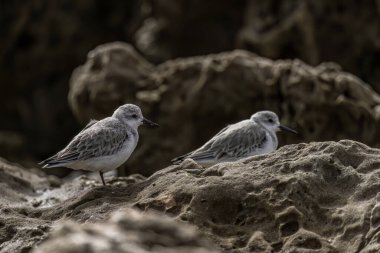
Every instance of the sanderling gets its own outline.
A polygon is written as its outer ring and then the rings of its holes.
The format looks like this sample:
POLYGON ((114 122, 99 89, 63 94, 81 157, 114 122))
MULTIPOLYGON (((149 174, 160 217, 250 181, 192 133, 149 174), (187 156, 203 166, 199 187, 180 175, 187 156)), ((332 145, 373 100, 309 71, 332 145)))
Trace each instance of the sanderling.
POLYGON ((278 116, 274 112, 268 111, 261 111, 252 115, 249 120, 244 120, 228 126, 223 129, 201 147, 198 149, 182 156, 175 158, 171 161, 175 164, 178 164, 187 158, 190 158, 204 167, 208 167, 221 162, 229 162, 234 161, 254 155, 258 155, 271 152, 277 149, 278 143, 276 132, 282 130, 288 131, 294 133, 298 132, 280 124, 278 116))
POLYGON ((66 167, 77 170, 83 170, 99 172, 103 185, 105 184, 103 173, 115 169, 125 162, 130 156, 134 150, 138 142, 139 137, 138 128, 142 123, 152 127, 157 127, 159 125, 143 117, 141 110, 138 106, 131 104, 126 104, 116 109, 112 116, 98 121, 94 120, 90 121, 80 133, 74 137, 70 143, 62 150, 55 155, 39 163, 45 168, 58 167, 66 167))

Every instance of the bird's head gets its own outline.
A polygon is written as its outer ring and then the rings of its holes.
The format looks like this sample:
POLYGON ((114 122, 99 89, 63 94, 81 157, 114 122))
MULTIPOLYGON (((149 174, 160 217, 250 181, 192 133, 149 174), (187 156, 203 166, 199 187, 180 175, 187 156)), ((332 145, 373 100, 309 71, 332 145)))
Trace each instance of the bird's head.
POLYGON ((132 127, 138 128, 141 124, 145 124, 151 127, 158 127, 159 125, 143 117, 142 111, 141 110, 138 106, 131 104, 125 104, 116 109, 114 113, 113 112, 113 117, 117 118, 118 119, 124 123, 127 124, 132 127))
POLYGON ((276 113, 269 111, 261 111, 252 115, 250 119, 256 122, 264 127, 269 130, 275 132, 283 130, 297 134, 297 132, 296 131, 281 124, 278 117, 276 113))

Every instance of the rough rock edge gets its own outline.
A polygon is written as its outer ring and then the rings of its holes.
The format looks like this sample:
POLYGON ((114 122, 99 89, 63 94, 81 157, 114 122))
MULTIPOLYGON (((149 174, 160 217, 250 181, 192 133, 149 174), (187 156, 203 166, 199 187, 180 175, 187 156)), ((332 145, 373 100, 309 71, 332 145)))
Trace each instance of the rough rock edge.
POLYGON ((380 150, 371 148, 358 142, 345 140, 336 142, 303 143, 285 146, 272 153, 235 162, 219 164, 199 172, 199 166, 189 160, 177 166, 172 166, 159 171, 147 179, 135 179, 121 178, 110 181, 111 185, 103 187, 98 181, 94 182, 82 177, 63 184, 60 190, 68 193, 66 198, 58 199, 56 203, 43 202, 38 206, 31 205, 35 198, 45 196, 50 197, 58 189, 48 189, 33 196, 20 194, 25 197, 25 202, 0 204, 0 239, 3 252, 20 252, 31 247, 45 237, 50 228, 56 221, 70 219, 80 223, 97 223, 107 219, 112 212, 124 207, 134 207, 144 211, 155 210, 165 213, 180 221, 194 225, 217 245, 229 252, 266 252, 279 251, 312 252, 372 252, 369 250, 380 250, 379 237, 380 212, 379 205, 380 150))

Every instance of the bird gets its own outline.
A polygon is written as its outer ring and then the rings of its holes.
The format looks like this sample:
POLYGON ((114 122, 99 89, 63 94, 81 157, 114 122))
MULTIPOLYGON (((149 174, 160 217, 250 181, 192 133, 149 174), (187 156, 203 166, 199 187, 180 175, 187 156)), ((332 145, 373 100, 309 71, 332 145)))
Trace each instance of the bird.
POLYGON ((281 125, 277 114, 271 111, 259 111, 252 115, 249 119, 243 120, 237 123, 229 125, 224 128, 198 149, 184 155, 175 158, 170 161, 174 164, 179 164, 183 161, 188 158, 192 159, 203 167, 208 167, 221 162, 230 162, 255 155, 265 154, 276 150, 278 146, 278 141, 276 132, 282 130, 297 134, 297 131, 283 125, 281 125))
POLYGON ((103 185, 106 185, 103 175, 104 172, 114 170, 127 161, 134 150, 139 140, 138 127, 143 124, 145 124, 150 127, 158 127, 158 124, 143 117, 142 111, 137 105, 131 104, 124 104, 116 109, 111 116, 98 121, 92 120, 71 140, 67 146, 56 154, 39 163, 43 168, 64 167, 70 168, 76 170, 84 170, 88 171, 99 172, 100 177, 103 185))

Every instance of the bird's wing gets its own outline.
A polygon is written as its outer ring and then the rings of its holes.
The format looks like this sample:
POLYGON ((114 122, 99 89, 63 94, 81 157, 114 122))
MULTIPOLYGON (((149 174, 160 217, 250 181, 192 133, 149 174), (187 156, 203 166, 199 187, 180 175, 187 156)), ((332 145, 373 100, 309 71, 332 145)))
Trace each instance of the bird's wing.
MULTIPOLYGON (((49 162, 53 161, 58 158, 59 153, 56 154, 48 158, 43 161, 42 161, 38 164, 42 165, 47 164, 49 162)), ((78 135, 83 132, 87 129, 91 127, 93 125, 99 121, 95 120, 92 119, 81 131, 78 135)))
POLYGON ((201 148, 193 152, 189 157, 196 160, 208 159, 233 158, 237 158, 242 157, 252 152, 256 149, 261 148, 264 144, 267 138, 266 133, 262 128, 253 122, 249 121, 244 121, 231 126, 228 130, 218 135, 213 138, 201 148))
POLYGON ((84 131, 92 126, 99 121, 97 120, 91 119, 89 123, 82 129, 80 133, 84 131))
MULTIPOLYGON (((197 151, 198 150, 195 150, 178 157, 173 158, 171 161, 174 164, 178 164, 188 157, 190 157, 193 153, 197 151)), ((227 130, 231 125, 228 125, 221 130, 210 140, 204 145, 202 147, 209 145, 211 145, 214 139, 221 134, 227 130)))
POLYGON ((41 163, 45 165, 52 165, 63 164, 77 160, 86 160, 94 157, 111 155, 119 151, 123 146, 128 137, 127 130, 116 128, 112 125, 117 124, 111 120, 107 121, 90 122, 73 140, 61 151, 41 163))

